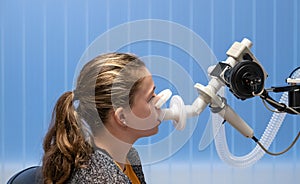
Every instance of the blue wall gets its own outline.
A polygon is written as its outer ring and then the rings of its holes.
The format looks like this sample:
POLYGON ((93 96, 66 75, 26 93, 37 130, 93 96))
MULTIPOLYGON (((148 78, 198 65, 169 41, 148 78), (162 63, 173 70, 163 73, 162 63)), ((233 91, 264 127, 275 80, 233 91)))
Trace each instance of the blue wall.
MULTIPOLYGON (((135 20, 150 19, 157 19, 170 21, 185 26, 202 38, 212 50, 218 60, 225 60, 227 50, 234 41, 240 41, 245 37, 251 39, 254 43, 252 50, 262 64, 269 75, 265 86, 285 85, 285 80, 293 69, 300 65, 298 52, 300 47, 300 37, 298 33, 300 29, 299 16, 300 3, 296 0, 288 0, 284 1, 268 0, 263 1, 231 0, 224 1, 220 0, 204 1, 155 0, 151 1, 139 0, 126 1, 122 0, 91 0, 87 1, 37 0, 24 1, 18 0, 0 0, 0 179, 0 183, 4 183, 11 174, 29 165, 40 164, 42 153, 42 142, 44 134, 47 130, 53 107, 57 99, 64 91, 72 90, 73 80, 76 67, 84 51, 98 36, 115 27, 135 20)), ((174 179, 178 172, 185 174, 187 183, 198 183, 197 175, 200 171, 205 174, 208 183, 217 183, 217 177, 219 173, 229 169, 228 183, 240 182, 239 178, 243 176, 249 178, 266 177, 265 183, 275 183, 280 181, 275 177, 281 169, 288 168, 287 175, 292 182, 300 180, 296 173, 300 171, 300 144, 296 144, 290 151, 282 156, 276 157, 265 156, 259 163, 248 170, 237 170, 222 163, 217 155, 213 144, 201 153, 198 149, 198 145, 209 116, 209 112, 205 112, 199 118, 192 136, 184 146, 175 154, 163 161, 145 166, 145 170, 149 183, 156 183, 157 179, 152 179, 157 176, 155 171, 159 168, 165 177, 161 178, 164 182, 177 183, 181 180, 174 179), (270 169, 262 176, 257 174, 265 167, 270 169), (160 163, 163 167, 157 167, 160 163)), ((171 45, 148 41, 146 44, 138 43, 132 44, 119 50, 133 52, 140 56, 157 55, 172 59, 184 68, 190 75, 195 82, 206 84, 205 73, 192 64, 193 60, 188 54, 171 45)), ((257 137, 261 136, 272 114, 263 107, 262 102, 258 99, 252 99, 242 102, 234 98, 231 94, 227 93, 228 102, 253 128, 257 137)), ((287 116, 270 150, 279 151, 287 147, 300 129, 299 117, 293 116, 287 116)), ((244 155, 253 149, 254 145, 251 140, 245 138, 229 126, 226 126, 228 140, 231 151, 237 155, 244 155)), ((172 126, 168 124, 163 124, 159 135, 153 138, 145 139, 149 142, 168 135, 172 131, 172 126)), ((158 80, 157 85, 159 89, 171 87, 158 80)), ((273 96, 279 100, 278 95, 273 96)))

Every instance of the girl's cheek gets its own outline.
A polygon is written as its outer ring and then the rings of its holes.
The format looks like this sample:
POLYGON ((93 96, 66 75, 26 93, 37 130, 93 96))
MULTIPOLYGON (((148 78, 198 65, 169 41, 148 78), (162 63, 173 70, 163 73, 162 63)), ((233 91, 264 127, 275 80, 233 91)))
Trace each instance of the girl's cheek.
POLYGON ((141 107, 137 107, 133 109, 132 108, 132 112, 134 113, 134 115, 140 118, 144 119, 150 116, 151 116, 152 110, 152 105, 147 103, 145 104, 141 107))

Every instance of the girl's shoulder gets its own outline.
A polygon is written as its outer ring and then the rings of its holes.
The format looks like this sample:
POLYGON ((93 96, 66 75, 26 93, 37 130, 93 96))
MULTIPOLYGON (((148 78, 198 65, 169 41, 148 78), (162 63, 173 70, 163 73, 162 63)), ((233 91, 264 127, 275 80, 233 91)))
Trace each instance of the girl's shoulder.
POLYGON ((100 150, 96 149, 92 154, 87 164, 80 168, 74 170, 68 182, 69 183, 91 183, 95 184, 106 183, 120 183, 125 184, 130 183, 130 182, 124 174, 124 173, 120 171, 114 162, 111 157, 104 152, 100 150))

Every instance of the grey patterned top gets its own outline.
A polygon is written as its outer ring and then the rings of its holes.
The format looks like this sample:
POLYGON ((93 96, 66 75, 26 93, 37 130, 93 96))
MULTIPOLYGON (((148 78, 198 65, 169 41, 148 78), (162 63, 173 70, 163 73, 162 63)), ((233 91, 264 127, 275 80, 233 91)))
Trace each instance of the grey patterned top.
MULTIPOLYGON (((114 162, 108 153, 104 150, 96 148, 92 155, 86 167, 75 170, 73 172, 67 183, 68 184, 117 184, 131 184, 130 180, 119 168, 114 162)), ((144 177, 140 159, 137 151, 133 148, 131 148, 127 156, 128 159, 132 166, 132 168, 142 184, 146 184, 144 177)))

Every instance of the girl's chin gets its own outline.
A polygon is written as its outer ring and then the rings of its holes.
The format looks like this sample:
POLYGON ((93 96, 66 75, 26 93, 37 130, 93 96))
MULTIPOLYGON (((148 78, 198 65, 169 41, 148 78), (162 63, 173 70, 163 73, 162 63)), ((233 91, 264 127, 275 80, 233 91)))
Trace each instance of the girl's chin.
POLYGON ((157 125, 156 127, 151 128, 153 129, 145 130, 143 132, 143 136, 141 137, 146 137, 151 136, 157 134, 159 129, 157 125))

